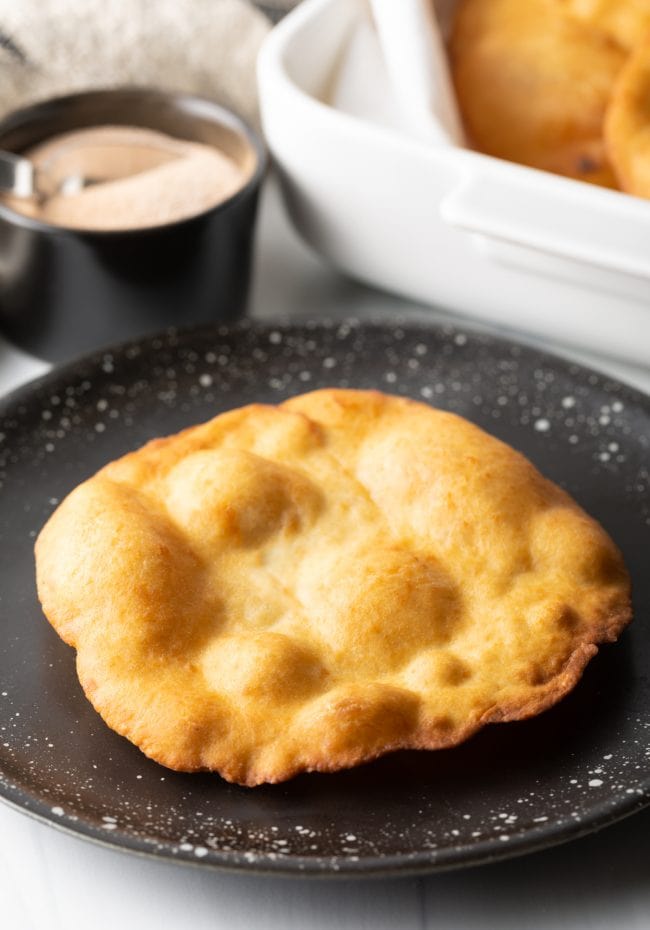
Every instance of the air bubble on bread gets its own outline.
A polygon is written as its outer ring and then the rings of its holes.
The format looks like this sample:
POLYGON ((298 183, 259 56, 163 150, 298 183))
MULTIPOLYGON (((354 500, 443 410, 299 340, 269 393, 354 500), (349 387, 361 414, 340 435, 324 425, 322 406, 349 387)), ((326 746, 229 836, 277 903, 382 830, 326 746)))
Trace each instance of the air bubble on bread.
POLYGON ((368 674, 383 674, 397 669, 423 648, 444 643, 454 634, 456 624, 461 621, 458 596, 453 584, 438 564, 399 547, 389 548, 378 547, 360 551, 352 550, 330 563, 323 561, 321 576, 313 587, 300 589, 313 605, 312 628, 332 651, 337 663, 341 668, 368 674))
POLYGON ((620 583, 625 571, 618 554, 596 523, 570 505, 545 508, 536 516, 532 525, 531 546, 534 558, 549 568, 553 566, 558 573, 569 573, 573 576, 578 575, 583 583, 601 586, 605 582, 620 583))
POLYGON ((428 430, 426 408, 416 414, 411 430, 404 435, 397 424, 389 428, 375 430, 361 446, 356 466, 358 476, 376 503, 386 513, 392 532, 409 539, 423 551, 431 551, 453 574, 458 563, 456 553, 463 551, 463 584, 479 577, 498 596, 506 591, 515 576, 530 571, 532 564, 526 525, 539 507, 539 502, 555 492, 525 459, 503 444, 493 439, 489 457, 482 448, 484 435, 473 426, 460 433, 454 415, 439 411, 437 430, 428 430))
POLYGON ((37 554, 45 580, 42 584, 41 596, 49 597, 49 588, 58 599, 63 636, 69 628, 72 643, 87 624, 89 636, 99 637, 106 648, 147 648, 156 643, 167 648, 185 648, 207 609, 214 618, 219 611, 204 600, 202 563, 172 521, 134 488, 99 477, 78 487, 69 497, 67 506, 59 509, 47 525, 37 545, 37 554))
POLYGON ((348 755, 357 759, 375 753, 387 744, 406 745, 410 735, 417 726, 420 703, 419 697, 409 690, 371 681, 366 681, 341 686, 309 705, 299 721, 308 745, 313 741, 313 747, 324 760, 348 755))
POLYGON ((401 677, 406 686, 411 687, 414 691, 432 694, 439 692, 441 688, 457 688, 469 682, 473 675, 473 671, 469 663, 461 659, 448 649, 433 649, 420 652, 404 670, 401 677))
POLYGON ((313 518, 319 507, 319 492, 306 477, 293 469, 245 451, 235 450, 216 451, 204 450, 195 452, 178 463, 167 478, 167 506, 169 513, 198 547, 231 545, 258 546, 269 536, 280 531, 299 532, 303 521, 313 518))
POLYGON ((272 632, 242 635, 230 635, 213 641, 204 651, 201 657, 201 667, 208 687, 216 692, 224 692, 232 697, 283 704, 302 700, 327 686, 328 672, 317 656, 304 645, 282 634, 272 632))

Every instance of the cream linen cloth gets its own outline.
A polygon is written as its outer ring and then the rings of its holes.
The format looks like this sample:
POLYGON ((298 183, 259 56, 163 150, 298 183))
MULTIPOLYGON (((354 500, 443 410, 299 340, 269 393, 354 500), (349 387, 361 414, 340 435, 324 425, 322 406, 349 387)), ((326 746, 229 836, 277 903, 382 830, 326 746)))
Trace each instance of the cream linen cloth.
MULTIPOLYGON (((53 96, 90 88, 138 85, 194 93, 217 100, 252 121, 257 122, 255 61, 260 45, 271 26, 269 17, 247 0, 0 0, 0 116, 17 107, 53 96)), ((259 4, 271 15, 290 5, 290 0, 271 2, 259 4)))

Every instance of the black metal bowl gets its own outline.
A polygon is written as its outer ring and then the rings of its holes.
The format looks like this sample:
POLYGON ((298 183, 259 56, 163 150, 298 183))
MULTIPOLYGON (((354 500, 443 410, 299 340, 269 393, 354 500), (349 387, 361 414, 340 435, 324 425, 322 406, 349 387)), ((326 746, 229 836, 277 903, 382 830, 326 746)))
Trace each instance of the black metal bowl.
POLYGON ((233 157, 252 156, 255 168, 245 185, 225 201, 198 215, 169 224, 121 231, 95 231, 60 227, 28 217, 0 202, 0 326, 14 343, 50 361, 60 361, 107 343, 141 336, 169 325, 236 320, 244 311, 248 292, 252 238, 260 184, 267 163, 264 148, 258 137, 237 115, 206 99, 149 89, 132 88, 86 92, 49 100, 10 114, 0 124, 0 148, 19 153, 60 133, 97 125, 118 124, 143 127, 188 140, 214 145, 233 157))

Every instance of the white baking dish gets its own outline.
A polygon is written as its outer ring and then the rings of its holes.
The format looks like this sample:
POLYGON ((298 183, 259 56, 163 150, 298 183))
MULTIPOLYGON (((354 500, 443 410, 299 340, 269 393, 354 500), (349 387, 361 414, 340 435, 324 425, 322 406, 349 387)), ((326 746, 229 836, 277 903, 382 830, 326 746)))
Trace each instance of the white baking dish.
POLYGON ((409 297, 646 365, 650 364, 650 202, 495 159, 464 149, 423 143, 395 129, 344 113, 326 104, 334 73, 357 22, 364 15, 363 0, 306 0, 269 35, 258 62, 263 123, 269 145, 279 167, 288 209, 297 228, 314 248, 355 277, 409 297))

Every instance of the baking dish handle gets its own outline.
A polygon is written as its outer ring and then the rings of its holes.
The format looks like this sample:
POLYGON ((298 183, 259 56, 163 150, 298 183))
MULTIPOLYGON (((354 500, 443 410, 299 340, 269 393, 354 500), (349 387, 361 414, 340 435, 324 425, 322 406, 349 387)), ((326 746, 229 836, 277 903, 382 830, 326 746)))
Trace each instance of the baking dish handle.
MULTIPOLYGON (((531 169, 496 163, 497 170, 468 173, 457 187, 442 200, 440 208, 442 218, 451 225, 489 240, 492 245, 514 246, 524 250, 598 269, 650 281, 650 204, 640 199, 536 171, 534 188, 531 182, 531 169)), ((508 249, 508 261, 512 263, 514 250, 508 249)))

